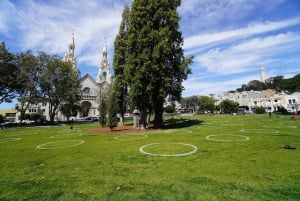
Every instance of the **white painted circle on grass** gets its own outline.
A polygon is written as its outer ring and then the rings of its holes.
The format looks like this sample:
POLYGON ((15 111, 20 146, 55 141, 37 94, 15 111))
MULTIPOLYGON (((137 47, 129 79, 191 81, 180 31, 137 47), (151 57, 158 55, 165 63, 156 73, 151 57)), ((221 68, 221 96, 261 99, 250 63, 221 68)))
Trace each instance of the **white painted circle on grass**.
POLYGON ((227 134, 221 134, 217 135, 210 135, 206 136, 207 141, 208 140, 220 142, 225 142, 246 141, 250 139, 248 136, 239 135, 227 134), (235 138, 237 139, 224 139, 225 138, 227 137, 235 138), (220 137, 222 139, 217 139, 220 137), (223 136, 223 139, 222 138, 223 136))
POLYGON ((266 128, 297 128, 297 126, 289 125, 291 126, 277 125, 265 125, 261 127, 266 128))
POLYGON ((144 154, 154 156, 166 156, 170 157, 175 156, 175 157, 184 156, 190 155, 196 153, 198 149, 197 147, 191 144, 180 143, 172 142, 168 142, 164 143, 153 143, 145 145, 141 147, 140 147, 139 151, 144 154), (147 146, 148 147, 155 145, 163 145, 166 144, 172 144, 184 146, 191 147, 192 149, 191 151, 183 153, 173 154, 156 153, 148 152, 144 150, 147 146))
POLYGON ((58 141, 50 142, 36 146, 38 147, 35 148, 40 149, 54 149, 65 148, 70 147, 77 146, 84 143, 84 141, 82 140, 67 140, 63 141, 58 141))
POLYGON ((279 133, 279 131, 275 130, 260 129, 242 129, 239 131, 248 133, 251 132, 255 132, 270 133, 279 133))
POLYGON ((125 135, 120 135, 113 138, 116 140, 129 140, 142 139, 148 137, 148 135, 146 134, 123 134, 125 135))
POLYGON ((1 139, 0 142, 1 143, 12 142, 20 140, 22 138, 3 138, 5 139, 1 139))
POLYGON ((82 136, 82 134, 80 133, 73 133, 75 134, 71 133, 66 133, 68 134, 60 134, 51 136, 51 138, 62 138, 75 137, 82 136))

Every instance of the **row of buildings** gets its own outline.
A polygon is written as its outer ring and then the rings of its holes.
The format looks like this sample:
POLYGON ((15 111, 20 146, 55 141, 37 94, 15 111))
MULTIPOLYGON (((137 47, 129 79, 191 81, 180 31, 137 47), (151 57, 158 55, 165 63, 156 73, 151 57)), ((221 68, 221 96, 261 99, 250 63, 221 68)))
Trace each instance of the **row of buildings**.
POLYGON ((279 111, 280 108, 285 108, 288 112, 292 113, 300 111, 300 93, 296 92, 292 94, 287 94, 283 92, 277 93, 273 90, 265 90, 261 91, 251 91, 235 92, 233 93, 227 92, 216 95, 211 96, 214 101, 215 105, 219 105, 222 101, 228 99, 239 103, 239 108, 243 108, 247 111, 254 111, 258 107, 264 107, 267 111, 274 112, 279 111))

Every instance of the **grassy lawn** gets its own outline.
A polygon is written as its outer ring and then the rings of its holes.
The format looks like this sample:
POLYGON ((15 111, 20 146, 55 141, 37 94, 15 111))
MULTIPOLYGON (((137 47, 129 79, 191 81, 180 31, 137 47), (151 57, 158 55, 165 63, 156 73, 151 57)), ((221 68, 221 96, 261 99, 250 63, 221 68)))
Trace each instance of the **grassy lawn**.
POLYGON ((101 200, 118 201, 123 200, 160 201, 165 200, 184 201, 188 200, 201 201, 243 200, 251 201, 300 200, 300 121, 292 121, 289 116, 270 118, 266 115, 254 115, 228 116, 212 115, 210 116, 178 117, 172 122, 178 122, 175 128, 146 133, 126 134, 111 133, 98 135, 87 132, 87 128, 99 127, 98 123, 75 125, 72 130, 67 126, 20 128, 4 129, 0 131, 0 201, 29 200, 56 200, 70 201, 83 200, 101 200), (281 148, 285 143, 298 148, 294 150, 281 148))

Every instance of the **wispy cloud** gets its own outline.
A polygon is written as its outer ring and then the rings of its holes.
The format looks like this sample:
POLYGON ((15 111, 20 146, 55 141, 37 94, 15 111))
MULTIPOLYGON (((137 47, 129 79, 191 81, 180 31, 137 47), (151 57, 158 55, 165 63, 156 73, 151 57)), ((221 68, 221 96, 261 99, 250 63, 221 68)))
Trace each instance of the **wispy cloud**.
POLYGON ((234 79, 232 78, 228 80, 224 81, 217 81, 213 79, 204 79, 200 77, 192 79, 190 79, 184 82, 184 86, 186 90, 183 93, 184 96, 198 95, 217 94, 219 93, 228 91, 228 89, 234 90, 239 87, 243 84, 245 83, 245 84, 252 80, 257 80, 258 71, 256 75, 249 75, 241 76, 237 78, 234 79))
POLYGON ((273 22, 268 22, 268 21, 263 23, 251 24, 246 27, 232 30, 228 31, 212 33, 208 34, 201 34, 192 36, 185 39, 184 48, 188 49, 195 48, 207 45, 227 42, 231 42, 237 40, 249 37, 256 35, 279 30, 284 28, 289 27, 300 24, 300 17, 296 17, 296 18, 289 19, 281 21, 273 22))
MULTIPOLYGON (((100 4, 96 1, 75 1, 63 0, 52 4, 40 1, 30 1, 22 2, 21 9, 18 9, 8 2, 5 7, 11 7, 10 18, 14 16, 14 27, 16 31, 23 33, 15 38, 21 46, 23 50, 29 49, 49 52, 50 53, 63 55, 66 52, 68 43, 73 29, 75 30, 76 50, 78 62, 80 63, 84 62, 89 65, 97 65, 99 61, 99 57, 104 43, 104 38, 106 38, 110 50, 113 50, 113 44, 121 19, 121 14, 125 3, 120 1, 113 4, 100 4)), ((0 26, 8 28, 9 25, 3 20, 0 21, 0 26)))
POLYGON ((273 62, 277 58, 284 54, 292 53, 297 47, 300 42, 300 38, 299 34, 293 33, 289 33, 285 34, 280 34, 272 36, 254 38, 254 39, 244 41, 238 44, 224 47, 223 49, 219 48, 214 48, 204 53, 197 56, 195 60, 198 65, 210 72, 220 74, 229 74, 243 72, 248 71, 252 71, 251 67, 257 67, 260 65, 266 65, 273 62))

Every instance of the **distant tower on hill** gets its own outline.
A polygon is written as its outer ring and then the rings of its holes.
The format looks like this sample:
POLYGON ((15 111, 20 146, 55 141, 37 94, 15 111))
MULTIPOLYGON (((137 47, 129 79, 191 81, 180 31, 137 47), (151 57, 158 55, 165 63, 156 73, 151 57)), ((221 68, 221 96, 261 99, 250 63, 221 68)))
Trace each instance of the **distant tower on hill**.
POLYGON ((260 71, 261 82, 265 82, 266 78, 265 68, 263 66, 262 68, 261 66, 260 71))

